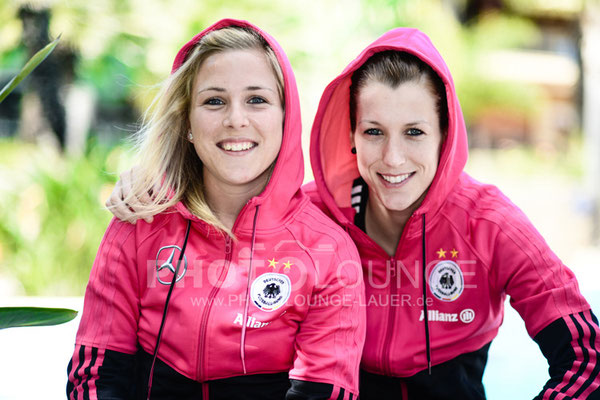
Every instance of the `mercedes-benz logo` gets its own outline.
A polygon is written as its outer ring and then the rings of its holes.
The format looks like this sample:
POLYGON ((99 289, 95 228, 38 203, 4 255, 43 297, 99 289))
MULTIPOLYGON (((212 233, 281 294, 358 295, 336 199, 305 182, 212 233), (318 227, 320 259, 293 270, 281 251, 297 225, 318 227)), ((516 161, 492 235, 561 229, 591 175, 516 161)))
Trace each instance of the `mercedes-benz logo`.
MULTIPOLYGON (((171 285, 171 280, 166 282, 162 280, 159 275, 162 270, 166 268, 173 274, 175 273, 175 267, 178 259, 179 258, 175 259, 176 250, 177 251, 181 252, 181 248, 175 245, 171 245, 160 248, 157 254, 156 263, 157 279, 161 284, 166 285, 171 285), (168 258, 163 264, 159 266, 160 255, 163 250, 167 250, 172 248, 172 250, 168 258)), ((184 276, 187 271, 187 259, 184 254, 183 261, 183 265, 180 265, 180 272, 176 278, 176 282, 179 282, 184 276)))

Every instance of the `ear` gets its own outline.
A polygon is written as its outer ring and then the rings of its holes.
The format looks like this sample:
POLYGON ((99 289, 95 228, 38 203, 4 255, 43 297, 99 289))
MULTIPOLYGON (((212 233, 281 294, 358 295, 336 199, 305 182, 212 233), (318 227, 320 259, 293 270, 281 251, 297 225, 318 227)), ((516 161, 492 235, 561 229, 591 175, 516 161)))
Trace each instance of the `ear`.
POLYGON ((188 122, 188 124, 186 124, 185 137, 188 142, 193 143, 193 138, 191 130, 191 126, 188 122))

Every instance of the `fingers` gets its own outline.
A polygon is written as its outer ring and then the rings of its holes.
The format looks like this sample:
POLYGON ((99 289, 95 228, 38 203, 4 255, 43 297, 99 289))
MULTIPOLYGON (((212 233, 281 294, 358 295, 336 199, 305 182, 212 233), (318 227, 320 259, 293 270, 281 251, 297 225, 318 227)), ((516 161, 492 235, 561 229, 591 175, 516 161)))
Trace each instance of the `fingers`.
POLYGON ((111 213, 120 220, 134 224, 136 223, 137 217, 135 214, 137 204, 126 203, 125 200, 132 189, 132 179, 131 170, 130 170, 120 174, 120 179, 116 184, 109 198, 106 202, 106 206, 111 213))
POLYGON ((126 222, 135 223, 135 219, 131 220, 132 212, 128 204, 124 200, 124 196, 122 192, 122 183, 120 179, 116 184, 110 196, 106 202, 106 206, 109 211, 117 218, 121 220, 126 222))
MULTIPOLYGON (((152 187, 139 198, 139 200, 141 204, 148 204, 152 203, 154 194, 158 192, 160 188, 160 186, 159 185, 155 183, 152 187)), ((153 216, 149 216, 144 218, 145 222, 151 223, 153 220, 153 216)), ((137 173, 137 169, 135 166, 131 171, 132 175, 133 175, 137 173)))
MULTIPOLYGON (((154 194, 159 191, 160 185, 156 184, 147 192, 137 196, 129 196, 133 191, 134 182, 140 174, 139 167, 135 167, 122 173, 119 180, 116 184, 114 189, 106 203, 107 208, 120 220, 135 224, 136 220, 140 218, 136 211, 142 210, 144 206, 148 205, 152 203, 154 194)), ((153 220, 153 216, 148 216, 143 219, 150 224, 153 220)))
POLYGON ((115 186, 109 197, 106 201, 105 204, 106 208, 107 208, 112 211, 113 208, 115 207, 123 200, 121 196, 121 182, 119 179, 115 185, 115 186))

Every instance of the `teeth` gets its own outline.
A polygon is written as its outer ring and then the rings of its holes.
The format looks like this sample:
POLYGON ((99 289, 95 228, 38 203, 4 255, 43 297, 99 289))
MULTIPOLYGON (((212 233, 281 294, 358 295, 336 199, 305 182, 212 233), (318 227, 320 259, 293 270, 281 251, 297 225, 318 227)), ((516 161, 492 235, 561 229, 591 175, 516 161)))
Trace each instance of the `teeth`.
POLYGON ((395 175, 385 175, 381 174, 381 175, 383 178, 385 180, 390 183, 394 184, 399 183, 403 181, 408 178, 411 174, 395 175))
POLYGON ((254 143, 250 142, 236 142, 234 143, 230 142, 226 142, 221 145, 222 148, 227 151, 244 151, 254 147, 254 143))

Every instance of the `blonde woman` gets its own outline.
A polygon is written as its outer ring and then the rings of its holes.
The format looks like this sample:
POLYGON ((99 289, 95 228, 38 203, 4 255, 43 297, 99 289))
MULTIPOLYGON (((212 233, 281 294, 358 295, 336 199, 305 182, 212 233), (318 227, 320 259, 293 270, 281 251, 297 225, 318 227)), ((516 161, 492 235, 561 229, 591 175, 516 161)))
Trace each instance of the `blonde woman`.
POLYGON ((140 161, 132 191, 125 200, 140 197, 154 187, 151 200, 135 210, 135 218, 154 216, 152 223, 127 224, 114 219, 106 231, 91 273, 75 349, 68 368, 68 398, 288 399, 348 399, 358 395, 358 369, 365 332, 364 291, 358 254, 348 235, 322 214, 300 190, 303 177, 299 102, 294 77, 286 56, 272 37, 245 21, 221 20, 196 36, 177 53, 171 75, 155 102, 140 133, 140 161))

